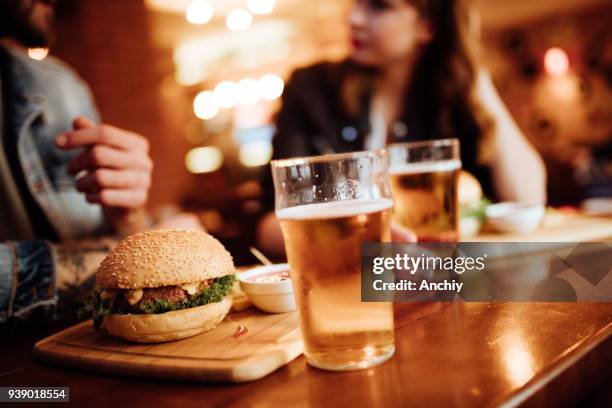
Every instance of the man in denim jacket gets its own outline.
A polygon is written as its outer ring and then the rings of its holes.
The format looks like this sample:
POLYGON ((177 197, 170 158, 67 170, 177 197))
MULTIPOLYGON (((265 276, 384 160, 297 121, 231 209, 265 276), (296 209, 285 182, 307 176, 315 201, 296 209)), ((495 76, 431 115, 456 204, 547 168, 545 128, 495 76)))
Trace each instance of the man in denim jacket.
POLYGON ((146 217, 144 210, 151 178, 152 162, 148 153, 148 141, 142 136, 101 123, 87 86, 65 65, 50 57, 42 62, 29 58, 24 47, 47 47, 54 15, 55 0, 3 0, 0 4, 0 66, 1 70, 0 129, 0 322, 27 316, 33 309, 57 303, 57 291, 83 282, 94 269, 106 247, 97 245, 91 252, 94 256, 87 261, 84 256, 88 251, 79 251, 78 262, 65 262, 78 241, 110 232, 130 232, 143 227, 146 217))

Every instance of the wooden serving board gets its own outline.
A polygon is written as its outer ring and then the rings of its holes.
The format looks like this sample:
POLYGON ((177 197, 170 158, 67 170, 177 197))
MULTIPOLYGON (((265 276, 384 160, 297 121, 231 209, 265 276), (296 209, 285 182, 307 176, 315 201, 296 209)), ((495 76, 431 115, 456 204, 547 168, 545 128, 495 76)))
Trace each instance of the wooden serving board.
POLYGON ((252 308, 243 311, 230 313, 220 325, 212 331, 179 341, 155 344, 134 344, 112 338, 104 333, 94 331, 91 321, 83 322, 40 341, 34 347, 34 355, 44 362, 70 367, 114 374, 174 380, 185 380, 209 382, 243 382, 256 380, 267 375, 296 358, 303 352, 297 313, 267 314, 252 308), (242 324, 249 330, 246 334, 234 337, 237 329, 242 324))

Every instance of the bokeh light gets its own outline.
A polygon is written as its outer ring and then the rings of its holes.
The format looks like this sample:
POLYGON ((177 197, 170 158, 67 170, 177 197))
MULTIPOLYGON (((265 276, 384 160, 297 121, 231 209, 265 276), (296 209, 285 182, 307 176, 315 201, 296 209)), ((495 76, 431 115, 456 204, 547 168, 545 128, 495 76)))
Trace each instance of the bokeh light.
POLYGON ((214 90, 214 94, 219 107, 224 108, 233 108, 238 102, 240 90, 237 84, 231 81, 223 81, 216 85, 214 90))
POLYGON ((547 72, 551 75, 557 76, 566 74, 569 69, 569 59, 567 54, 562 48, 554 47, 547 50, 544 56, 544 65, 547 72))
POLYGON ((29 48, 27 52, 29 57, 36 60, 42 60, 47 57, 49 53, 49 49, 47 48, 29 48))
POLYGON ((219 106, 217 102, 215 94, 211 91, 203 91, 198 93, 194 100, 193 105, 195 115, 199 118, 204 120, 208 120, 214 118, 218 114, 219 110, 219 106))
POLYGON ((272 144, 266 140, 254 140, 241 145, 239 152, 239 160, 244 166, 251 167, 263 166, 269 163, 272 157, 273 151, 272 144))
POLYGON ((185 158, 185 164, 188 171, 195 174, 207 173, 215 171, 220 168, 223 163, 223 154, 219 148, 212 146, 205 146, 192 149, 187 154, 185 158))
POLYGON ((187 21, 192 24, 198 25, 202 25, 208 23, 212 19, 214 11, 212 5, 209 1, 205 0, 193 0, 186 9, 185 14, 187 21))
POLYGON ((259 93, 262 98, 271 101, 276 99, 281 96, 284 88, 284 82, 278 75, 269 74, 265 75, 259 79, 258 84, 259 93))
POLYGON ((276 2, 275 0, 248 0, 248 7, 251 12, 255 14, 262 15, 266 15, 271 13, 274 9, 276 2))
POLYGON ((226 19, 226 24, 229 29, 233 31, 243 31, 248 29, 252 24, 253 19, 252 15, 249 11, 244 9, 238 8, 239 9, 234 9, 229 12, 226 19))

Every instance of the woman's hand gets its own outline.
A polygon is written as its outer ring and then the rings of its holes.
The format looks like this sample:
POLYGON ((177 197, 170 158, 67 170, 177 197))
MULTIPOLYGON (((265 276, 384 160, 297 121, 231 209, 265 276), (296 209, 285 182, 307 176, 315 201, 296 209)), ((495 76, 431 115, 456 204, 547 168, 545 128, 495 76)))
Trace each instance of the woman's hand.
POLYGON ((539 153, 529 142, 514 119, 497 91, 489 74, 483 70, 479 70, 477 79, 475 92, 480 101, 490 114, 495 123, 494 130, 484 145, 484 159, 491 167, 494 186, 499 199, 503 201, 516 201, 531 204, 546 204, 546 167, 539 153))
POLYGON ((149 143, 143 136, 105 124, 99 125, 84 117, 78 117, 73 121, 74 130, 58 135, 55 140, 57 147, 64 149, 83 147, 87 148, 68 164, 68 173, 79 176, 76 181, 77 190, 84 193, 87 201, 102 205, 108 222, 117 230, 139 229, 146 226, 137 224, 146 224, 143 208, 147 201, 153 167, 153 163, 149 155, 149 143))

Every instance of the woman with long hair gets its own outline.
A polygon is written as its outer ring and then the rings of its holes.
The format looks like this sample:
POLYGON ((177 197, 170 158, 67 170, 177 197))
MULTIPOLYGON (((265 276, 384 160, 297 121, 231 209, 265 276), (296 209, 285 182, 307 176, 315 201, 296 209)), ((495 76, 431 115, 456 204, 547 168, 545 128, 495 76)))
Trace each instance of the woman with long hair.
MULTIPOLYGON (((339 63, 324 62, 295 71, 285 89, 282 108, 277 117, 277 133, 274 139, 274 158, 282 158, 381 148, 390 143, 454 137, 460 139, 463 168, 477 177, 487 196, 496 199, 535 203, 545 203, 545 170, 542 160, 524 136, 497 93, 489 76, 476 62, 478 27, 477 15, 471 11, 464 0, 355 0, 349 15, 352 49, 349 58, 339 63)), ((282 239, 277 222, 270 213, 260 221, 258 234, 260 247, 272 253, 282 253, 282 239)), ((274 197, 269 190, 265 195, 269 206, 274 197)))

